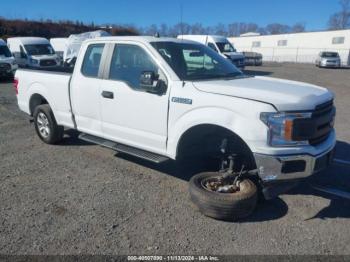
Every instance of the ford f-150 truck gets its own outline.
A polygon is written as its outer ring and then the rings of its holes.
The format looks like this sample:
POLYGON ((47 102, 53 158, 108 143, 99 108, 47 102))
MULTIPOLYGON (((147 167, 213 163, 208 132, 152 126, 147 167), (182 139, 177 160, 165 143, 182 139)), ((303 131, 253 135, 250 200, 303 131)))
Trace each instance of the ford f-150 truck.
POLYGON ((190 196, 204 214, 221 219, 234 220, 247 216, 254 210, 259 190, 263 192, 266 198, 271 198, 281 193, 296 181, 303 179, 323 169, 329 164, 336 141, 334 126, 335 114, 334 95, 325 88, 304 83, 265 77, 245 75, 226 59, 211 49, 197 42, 170 38, 144 37, 105 37, 84 42, 72 73, 40 71, 21 69, 16 72, 14 83, 20 109, 32 117, 38 137, 46 143, 55 144, 63 138, 64 127, 79 130, 81 139, 159 163, 169 159, 176 160, 197 156, 219 158, 221 163, 220 172, 196 174, 190 181, 190 196))

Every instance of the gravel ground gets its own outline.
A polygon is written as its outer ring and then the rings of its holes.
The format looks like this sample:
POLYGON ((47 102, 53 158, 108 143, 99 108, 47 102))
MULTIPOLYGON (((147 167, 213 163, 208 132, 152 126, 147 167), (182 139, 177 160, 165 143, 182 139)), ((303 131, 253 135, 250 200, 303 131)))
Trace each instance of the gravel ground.
MULTIPOLYGON (((248 219, 239 223, 220 222, 203 216, 191 204, 188 193, 188 177, 190 171, 185 172, 172 162, 158 166, 123 155, 115 155, 112 151, 77 140, 76 132, 69 132, 61 145, 53 146, 43 144, 37 137, 33 127, 29 124, 25 115, 18 110, 15 95, 10 83, 2 82, 0 86, 0 254, 198 254, 350 254, 350 202, 343 199, 316 191, 306 184, 274 200, 260 203, 255 213, 248 219)), ((278 64, 259 67, 248 67, 246 73, 304 81, 328 87, 338 96, 336 102, 338 113, 336 127, 338 135, 337 158, 350 161, 350 112, 349 108, 350 94, 350 70, 319 69, 310 65, 278 64)), ((350 192, 350 166, 334 165, 316 177, 313 183, 333 186, 350 192)))

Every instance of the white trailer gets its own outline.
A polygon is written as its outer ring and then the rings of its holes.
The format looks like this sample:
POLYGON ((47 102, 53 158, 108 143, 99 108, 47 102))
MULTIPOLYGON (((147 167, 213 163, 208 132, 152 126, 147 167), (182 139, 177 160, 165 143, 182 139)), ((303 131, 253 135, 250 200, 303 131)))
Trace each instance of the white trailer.
POLYGON ((334 31, 308 32, 299 33, 274 35, 259 35, 249 34, 239 37, 232 37, 228 39, 241 51, 252 51, 260 53, 263 55, 264 61, 283 62, 314 63, 316 60, 320 52, 327 51, 338 52, 341 59, 342 65, 350 65, 350 30, 338 30, 334 31))

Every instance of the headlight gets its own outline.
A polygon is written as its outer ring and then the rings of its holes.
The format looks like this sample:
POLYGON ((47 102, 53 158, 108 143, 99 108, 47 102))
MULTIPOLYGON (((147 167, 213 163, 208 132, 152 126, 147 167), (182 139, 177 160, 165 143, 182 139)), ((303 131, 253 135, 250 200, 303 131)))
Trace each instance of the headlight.
POLYGON ((277 147, 300 146, 307 145, 310 143, 307 141, 293 141, 293 124, 295 119, 306 118, 311 118, 312 113, 261 113, 260 118, 269 128, 268 135, 268 144, 271 146, 277 147))
POLYGON ((37 64, 40 62, 38 60, 34 59, 30 59, 30 63, 33 64, 37 64))

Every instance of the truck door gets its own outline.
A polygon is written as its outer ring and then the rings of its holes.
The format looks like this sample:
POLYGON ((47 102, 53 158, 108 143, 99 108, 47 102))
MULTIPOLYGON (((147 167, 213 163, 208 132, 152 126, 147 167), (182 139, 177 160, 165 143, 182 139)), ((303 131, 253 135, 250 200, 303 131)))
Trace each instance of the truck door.
POLYGON ((152 71, 167 85, 167 81, 162 69, 159 68, 150 52, 141 45, 135 44, 126 44, 124 43, 111 46, 109 63, 105 70, 105 78, 100 88, 100 99, 102 123, 102 128, 105 138, 128 145, 161 154, 166 152, 167 130, 168 104, 168 96, 169 92, 165 91, 164 94, 156 94, 147 92, 140 86, 140 78, 142 73, 152 71))
POLYGON ((101 128, 100 103, 100 89, 102 70, 102 57, 105 53, 104 50, 106 49, 104 44, 91 44, 80 53, 85 53, 81 66, 77 64, 73 74, 73 77, 70 86, 71 86, 70 90, 72 106, 72 110, 74 115, 78 130, 90 134, 102 137, 103 135, 101 128))

